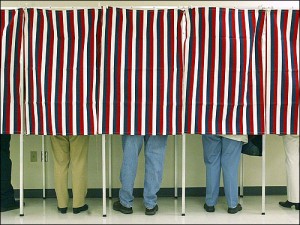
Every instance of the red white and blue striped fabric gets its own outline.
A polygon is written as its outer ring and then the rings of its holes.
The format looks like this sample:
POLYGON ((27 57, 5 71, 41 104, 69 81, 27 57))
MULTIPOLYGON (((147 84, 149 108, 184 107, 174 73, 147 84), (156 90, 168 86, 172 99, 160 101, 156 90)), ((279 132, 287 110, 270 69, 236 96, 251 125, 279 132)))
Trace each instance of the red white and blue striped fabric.
POLYGON ((100 35, 101 10, 97 9, 57 10, 31 9, 27 9, 25 13, 25 74, 26 90, 25 95, 26 117, 26 134, 55 135, 78 135, 97 134, 97 103, 96 98, 98 90, 98 85, 99 77, 97 77, 99 62, 97 52, 100 35))
POLYGON ((99 134, 119 134, 142 135, 147 134, 152 135, 179 134, 183 134, 182 123, 182 89, 183 67, 183 46, 182 27, 183 11, 175 9, 151 10, 135 10, 110 7, 103 10, 103 16, 100 81, 99 112, 99 120, 98 130, 99 134))
POLYGON ((267 76, 266 119, 266 134, 299 134, 299 51, 299 10, 271 10, 267 15, 267 76))
POLYGON ((22 56, 23 52, 23 33, 24 13, 24 9, 14 9, 10 10, 1 10, 1 51, 1 73, 0 84, 1 88, 0 105, 0 134, 21 134, 21 129, 21 83, 20 83, 23 70, 22 56))
POLYGON ((265 62, 264 58, 265 46, 262 39, 263 35, 265 18, 265 11, 261 10, 243 10, 223 8, 206 8, 192 8, 187 10, 187 41, 185 55, 186 72, 184 80, 186 85, 185 108, 185 133, 196 134, 264 134, 264 76, 265 62))

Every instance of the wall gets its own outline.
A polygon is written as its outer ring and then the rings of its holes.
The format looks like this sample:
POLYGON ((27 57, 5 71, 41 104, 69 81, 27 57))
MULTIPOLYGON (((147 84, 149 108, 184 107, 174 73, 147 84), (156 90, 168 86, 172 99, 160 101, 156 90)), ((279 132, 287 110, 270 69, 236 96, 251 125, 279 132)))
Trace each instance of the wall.
MULTIPOLYGON (((279 1, 183 1, 185 2, 173 1, 104 1, 100 2, 94 1, 17 1, 1 1, 1 7, 45 7, 60 8, 65 7, 69 8, 74 7, 98 7, 102 5, 123 7, 138 6, 205 6, 247 8, 272 7, 275 9, 283 8, 290 9, 299 9, 298 1, 284 1, 284 5, 279 1)), ((40 154, 42 147, 42 140, 41 136, 24 136, 24 185, 25 189, 42 189, 42 164, 40 160, 40 154), (30 151, 38 151, 38 162, 30 162, 30 151)), ((186 187, 205 187, 205 168, 203 158, 202 140, 200 135, 186 135, 186 187)), ((280 137, 276 135, 267 135, 266 142, 266 186, 286 186, 286 180, 283 145, 280 137)), ((89 149, 89 167, 88 188, 102 188, 102 180, 101 136, 90 136, 89 149)), ((244 186, 261 186, 261 157, 254 157, 244 155, 244 186)), ((112 187, 116 188, 120 187, 119 175, 122 159, 122 155, 121 136, 112 135, 112 187)), ((167 152, 162 187, 174 188, 174 136, 169 136, 167 147, 167 152)), ((12 180, 14 188, 19 189, 19 145, 20 147, 19 135, 13 135, 11 143, 11 156, 13 163, 12 180)), ((49 160, 46 164, 46 188, 50 189, 54 188, 53 173, 53 163, 50 139, 46 135, 45 142, 45 148, 49 155, 49 160)), ((143 187, 144 167, 144 156, 142 151, 139 161, 138 172, 135 187, 143 187)), ((178 183, 181 187, 181 138, 179 135, 178 140, 178 183)))

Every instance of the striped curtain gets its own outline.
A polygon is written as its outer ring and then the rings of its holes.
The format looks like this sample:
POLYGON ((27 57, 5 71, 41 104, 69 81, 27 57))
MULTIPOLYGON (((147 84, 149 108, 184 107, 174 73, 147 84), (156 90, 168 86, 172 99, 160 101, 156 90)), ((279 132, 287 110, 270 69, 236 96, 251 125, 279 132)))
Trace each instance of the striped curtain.
POLYGON ((152 10, 133 10, 109 7, 103 10, 103 18, 100 75, 99 116, 99 120, 98 130, 99 134, 129 134, 141 135, 148 134, 152 135, 179 134, 183 133, 182 124, 182 95, 183 61, 183 46, 182 27, 183 11, 174 9, 152 10))
POLYGON ((198 134, 264 134, 264 76, 265 62, 264 58, 265 50, 265 46, 263 38, 265 15, 265 11, 259 10, 243 10, 223 8, 192 8, 187 10, 187 39, 185 61, 187 66, 184 80, 185 82, 185 133, 198 134))
POLYGON ((267 134, 299 134, 299 51, 299 10, 271 10, 267 15, 267 85, 266 112, 267 134))
POLYGON ((97 43, 100 43, 101 30, 100 28, 102 10, 96 9, 57 10, 27 9, 25 13, 25 79, 26 85, 25 99, 26 117, 26 134, 57 135, 84 135, 97 133, 97 104, 96 97, 99 90, 99 78, 97 75, 99 67, 99 55, 97 43))
POLYGON ((23 47, 22 43, 23 39, 24 9, 14 9, 12 10, 1 10, 1 29, 0 33, 1 37, 1 70, 0 85, 1 89, 0 98, 0 134, 21 134, 21 85, 23 65, 22 61, 23 47))
POLYGON ((27 134, 55 135, 120 134, 240 134, 299 134, 299 10, 272 10, 268 12, 261 10, 245 10, 218 8, 192 8, 185 12, 173 9, 155 10, 133 10, 108 7, 103 9, 53 10, 31 9, 1 10, 1 50, 0 133, 9 134, 21 134, 21 92, 23 44, 24 42, 25 84, 25 122, 27 134))

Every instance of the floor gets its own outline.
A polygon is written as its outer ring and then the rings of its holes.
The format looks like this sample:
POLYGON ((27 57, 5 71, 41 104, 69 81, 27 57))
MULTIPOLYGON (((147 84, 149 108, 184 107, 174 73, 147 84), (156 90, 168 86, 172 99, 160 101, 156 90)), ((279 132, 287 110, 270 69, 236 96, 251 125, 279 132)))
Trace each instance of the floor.
POLYGON ((117 199, 107 200, 107 217, 102 217, 102 199, 98 198, 88 198, 87 201, 90 210, 74 215, 70 208, 67 214, 61 214, 57 211, 55 198, 51 198, 44 200, 36 198, 29 198, 25 199, 26 205, 24 209, 24 216, 19 217, 19 210, 15 210, 7 212, 1 213, 1 224, 103 224, 194 224, 299 224, 299 210, 282 208, 278 204, 279 201, 284 200, 287 196, 276 196, 266 196, 265 215, 261 215, 262 205, 260 196, 245 196, 239 200, 243 207, 242 211, 233 215, 227 213, 227 207, 225 197, 220 197, 214 213, 208 213, 203 209, 204 197, 186 197, 186 207, 185 216, 181 216, 181 198, 176 199, 168 197, 158 199, 159 210, 155 216, 148 216, 144 215, 144 209, 141 197, 134 200, 133 214, 129 215, 125 215, 112 210, 112 204, 117 199))

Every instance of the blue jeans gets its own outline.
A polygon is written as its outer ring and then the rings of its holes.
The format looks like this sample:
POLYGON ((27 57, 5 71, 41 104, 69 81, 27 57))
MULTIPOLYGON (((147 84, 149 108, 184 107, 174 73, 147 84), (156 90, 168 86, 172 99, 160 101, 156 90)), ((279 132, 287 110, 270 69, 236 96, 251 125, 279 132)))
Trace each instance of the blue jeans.
POLYGON ((144 204, 146 208, 151 209, 157 204, 157 192, 159 191, 162 179, 164 162, 166 146, 167 142, 167 136, 151 136, 147 135, 143 136, 135 135, 133 136, 125 135, 122 137, 123 153, 123 159, 120 176, 120 179, 122 186, 119 192, 119 196, 121 204, 126 207, 132 207, 134 197, 133 194, 134 183, 137 171, 138 161, 138 157, 140 152, 142 148, 143 142, 145 142, 145 168, 144 187, 144 191, 143 195, 144 199, 144 204))
POLYGON ((242 142, 233 140, 215 135, 202 135, 203 146, 204 150, 204 160, 206 167, 206 203, 208 206, 212 206, 216 205, 219 193, 220 181, 220 176, 221 168, 223 173, 224 189, 228 207, 233 208, 237 206, 238 202, 238 172, 242 146, 242 142))

